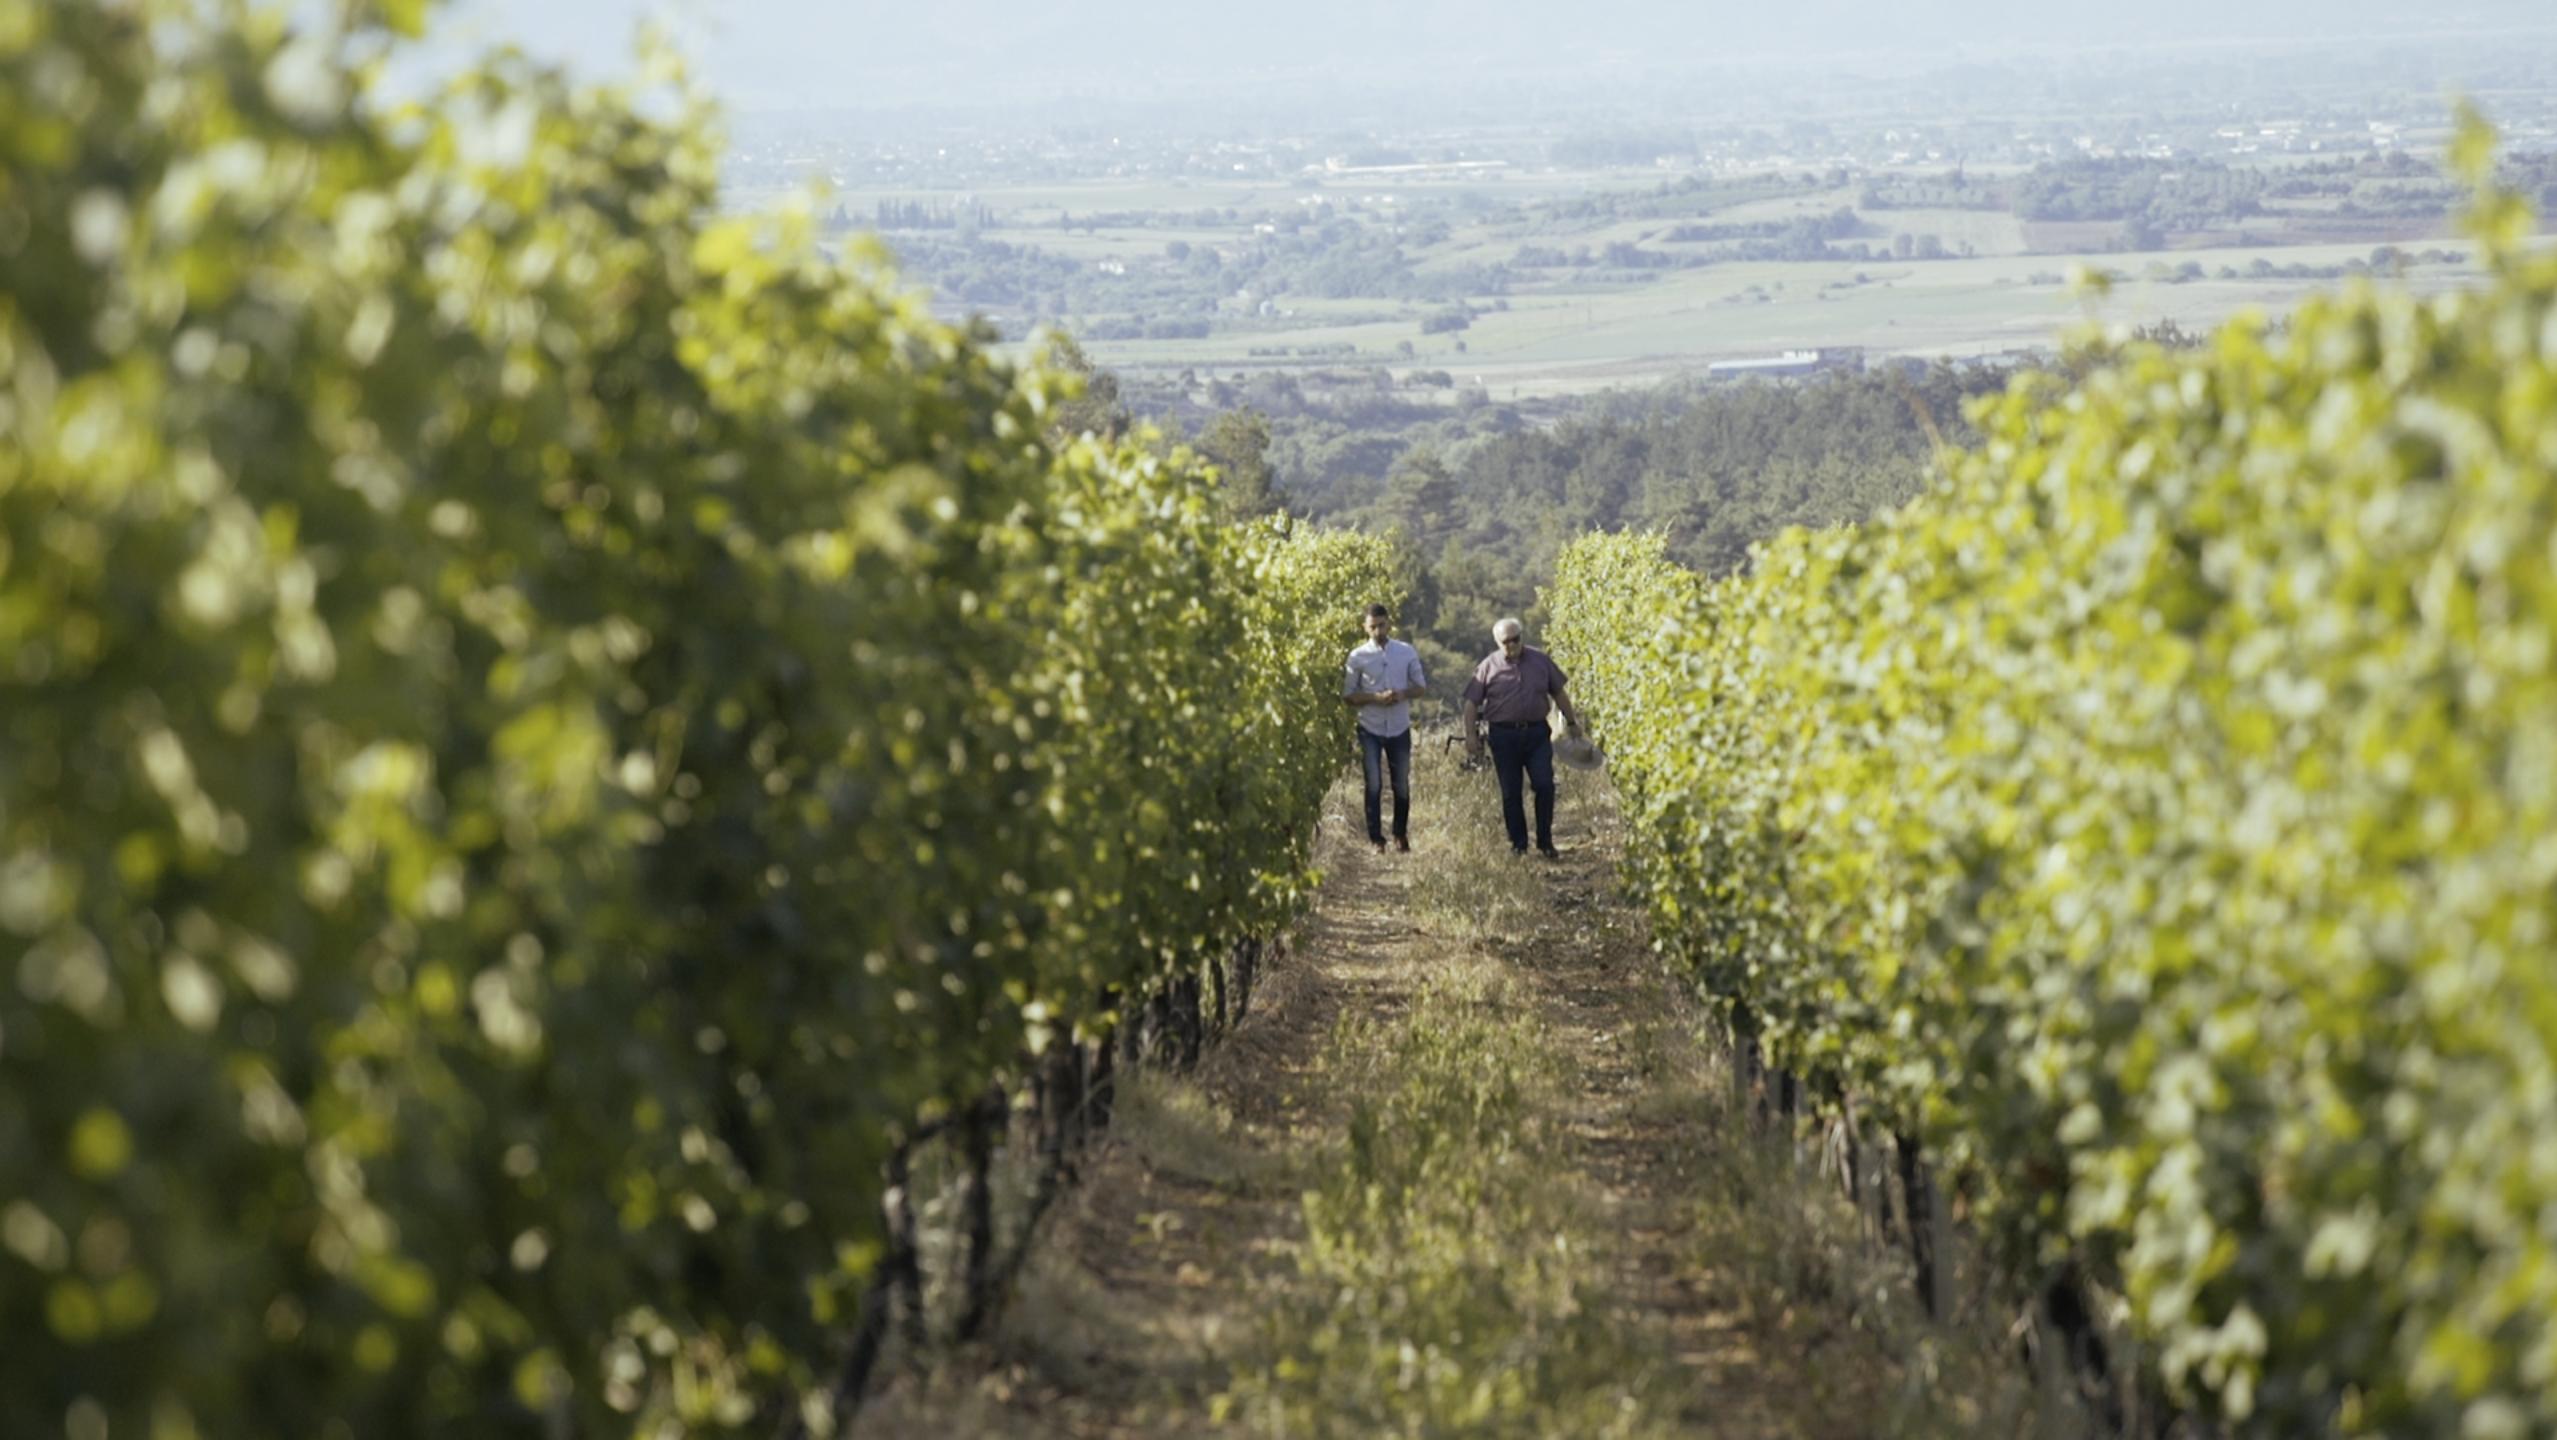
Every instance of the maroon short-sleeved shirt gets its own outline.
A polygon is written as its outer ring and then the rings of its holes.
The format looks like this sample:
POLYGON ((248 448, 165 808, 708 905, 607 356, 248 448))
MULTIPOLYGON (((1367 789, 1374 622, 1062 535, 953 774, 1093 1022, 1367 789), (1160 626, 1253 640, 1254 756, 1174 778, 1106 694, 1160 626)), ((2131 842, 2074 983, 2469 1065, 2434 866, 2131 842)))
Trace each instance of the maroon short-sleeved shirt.
POLYGON ((1514 661, 1504 652, 1494 652, 1477 666, 1465 692, 1466 699, 1475 703, 1485 723, 1537 722, 1546 719, 1551 697, 1563 693, 1568 678, 1543 651, 1522 645, 1520 656, 1514 661))

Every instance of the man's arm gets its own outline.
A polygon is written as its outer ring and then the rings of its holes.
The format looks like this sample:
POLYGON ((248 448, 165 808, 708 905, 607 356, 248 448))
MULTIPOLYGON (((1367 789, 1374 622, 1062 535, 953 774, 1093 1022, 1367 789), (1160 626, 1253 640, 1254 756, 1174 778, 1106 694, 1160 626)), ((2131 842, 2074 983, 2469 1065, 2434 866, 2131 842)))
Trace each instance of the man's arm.
POLYGON ((1548 677, 1548 692, 1555 707, 1561 711, 1571 732, 1578 733, 1582 728, 1582 722, 1567 692, 1567 678, 1558 666, 1553 664, 1549 656, 1544 659, 1548 677))
POLYGON ((1357 689, 1360 675, 1356 665, 1344 665, 1343 697, 1344 703, 1353 709, 1379 703, 1375 693, 1357 689))
POLYGON ((1480 726, 1482 707, 1488 696, 1484 665, 1478 665, 1462 690, 1462 723, 1471 753, 1479 757, 1484 747, 1483 733, 1480 726))

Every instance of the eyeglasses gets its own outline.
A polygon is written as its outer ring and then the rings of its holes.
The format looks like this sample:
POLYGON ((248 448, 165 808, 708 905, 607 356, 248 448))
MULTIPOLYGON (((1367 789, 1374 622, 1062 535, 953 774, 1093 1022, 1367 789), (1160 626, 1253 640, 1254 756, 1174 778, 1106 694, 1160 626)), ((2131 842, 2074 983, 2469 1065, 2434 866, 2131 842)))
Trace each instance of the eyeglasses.
POLYGON ((1523 638, 1514 636, 1501 639, 1499 643, 1505 648, 1523 645, 1523 638))

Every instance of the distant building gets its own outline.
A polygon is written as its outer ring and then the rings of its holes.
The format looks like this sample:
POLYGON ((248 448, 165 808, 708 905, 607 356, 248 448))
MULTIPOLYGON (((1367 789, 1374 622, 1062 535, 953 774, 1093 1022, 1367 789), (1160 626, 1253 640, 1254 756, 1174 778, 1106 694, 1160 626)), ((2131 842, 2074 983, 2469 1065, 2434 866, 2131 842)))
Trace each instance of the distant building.
POLYGON ((2038 369, 2047 366, 2050 358, 2045 351, 2028 347, 2010 347, 1994 351, 1986 351, 1969 355, 1948 355, 1941 357, 1942 363, 1956 370, 2007 370, 2038 369))
POLYGON ((1347 156, 1328 156, 1318 165, 1305 166, 1307 173, 1352 176, 1480 175, 1509 168, 1510 162, 1503 160, 1436 161, 1378 164, 1355 164, 1347 156))
POLYGON ((1861 347, 1821 347, 1809 349, 1789 349, 1777 355, 1711 362, 1705 369, 1710 379, 1801 376, 1828 370, 1860 371, 1865 366, 1861 347))

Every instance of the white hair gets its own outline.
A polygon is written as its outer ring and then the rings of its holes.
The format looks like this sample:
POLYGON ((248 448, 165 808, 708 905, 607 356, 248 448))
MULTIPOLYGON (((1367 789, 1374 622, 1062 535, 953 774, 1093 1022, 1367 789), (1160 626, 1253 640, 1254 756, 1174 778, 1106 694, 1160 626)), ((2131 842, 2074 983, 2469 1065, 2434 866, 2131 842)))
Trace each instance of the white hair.
POLYGON ((1513 635, 1523 634, 1523 624, 1515 617, 1506 617, 1496 621, 1492 628, 1492 636, 1497 643, 1513 635))

